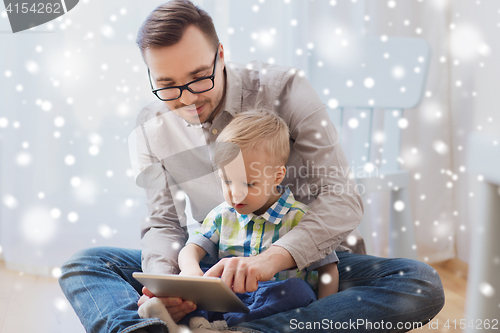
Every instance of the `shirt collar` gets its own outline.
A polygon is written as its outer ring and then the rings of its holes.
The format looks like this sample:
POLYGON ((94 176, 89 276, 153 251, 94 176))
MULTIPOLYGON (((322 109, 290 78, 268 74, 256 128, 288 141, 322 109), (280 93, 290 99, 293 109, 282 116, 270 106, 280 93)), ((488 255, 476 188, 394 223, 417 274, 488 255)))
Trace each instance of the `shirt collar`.
POLYGON ((278 186, 278 188, 282 194, 278 200, 264 213, 261 215, 257 215, 253 213, 246 215, 239 214, 235 209, 234 211, 237 216, 239 224, 242 228, 246 226, 249 222, 256 219, 261 218, 268 222, 275 224, 279 224, 285 214, 289 211, 295 200, 293 195, 288 187, 278 186))
POLYGON ((226 92, 224 100, 220 110, 229 112, 233 117, 237 114, 241 112, 242 100, 242 80, 239 72, 234 69, 234 64, 230 63, 226 63, 225 69, 226 75, 226 92))

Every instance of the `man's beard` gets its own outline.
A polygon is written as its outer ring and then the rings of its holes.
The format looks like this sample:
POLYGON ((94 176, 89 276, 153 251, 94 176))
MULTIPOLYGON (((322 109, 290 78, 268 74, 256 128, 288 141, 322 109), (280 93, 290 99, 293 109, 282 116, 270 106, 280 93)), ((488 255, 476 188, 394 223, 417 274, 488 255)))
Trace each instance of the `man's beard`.
POLYGON ((201 105, 204 107, 201 114, 196 114, 196 105, 182 106, 175 109, 175 113, 183 119, 188 123, 192 125, 198 125, 207 121, 210 117, 214 111, 208 109, 210 103, 205 102, 201 105))

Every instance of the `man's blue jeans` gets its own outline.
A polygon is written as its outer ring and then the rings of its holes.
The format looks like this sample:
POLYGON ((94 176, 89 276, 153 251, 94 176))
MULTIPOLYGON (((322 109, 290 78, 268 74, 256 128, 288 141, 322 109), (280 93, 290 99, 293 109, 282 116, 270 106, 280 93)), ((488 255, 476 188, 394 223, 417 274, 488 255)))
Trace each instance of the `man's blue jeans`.
MULTIPOLYGON (((440 311, 444 304, 444 294, 440 279, 436 271, 424 263, 407 259, 389 259, 343 252, 337 252, 339 259, 338 267, 340 280, 339 293, 323 298, 305 307, 273 315, 269 317, 239 324, 231 329, 247 332, 378 332, 408 332, 416 322, 426 323, 440 311)), ((64 264, 59 282, 63 291, 79 317, 87 332, 92 333, 128 333, 143 327, 152 333, 165 333, 167 328, 161 320, 155 318, 141 319, 137 312, 137 303, 143 286, 132 277, 132 272, 141 270, 141 251, 137 250, 103 247, 98 247, 80 251, 64 264)))

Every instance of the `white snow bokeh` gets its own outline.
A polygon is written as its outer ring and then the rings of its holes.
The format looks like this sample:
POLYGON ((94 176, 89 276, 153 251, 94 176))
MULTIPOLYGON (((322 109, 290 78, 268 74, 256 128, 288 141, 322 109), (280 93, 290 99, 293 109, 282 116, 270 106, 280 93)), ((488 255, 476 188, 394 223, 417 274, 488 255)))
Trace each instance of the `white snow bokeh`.
POLYGON ((364 80, 364 86, 369 89, 374 87, 375 83, 375 80, 372 78, 369 77, 364 80))
POLYGON ((355 246, 357 243, 357 238, 353 235, 349 235, 347 238, 347 243, 351 246, 355 246))
POLYGON ((65 121, 63 117, 59 116, 54 119, 54 125, 57 127, 63 127, 65 123, 65 121))
POLYGON ((479 286, 480 293, 489 298, 493 297, 495 295, 495 291, 493 287, 489 283, 485 282, 481 282, 479 286))
POLYGON ((434 150, 441 155, 446 155, 449 151, 449 150, 448 146, 444 142, 440 140, 436 140, 435 142, 434 140, 433 146, 434 150))
POLYGON ((328 102, 328 107, 332 109, 336 109, 339 105, 339 104, 338 100, 334 99, 330 99, 328 102))
POLYGON ((394 77, 396 79, 401 79, 405 77, 405 70, 403 66, 394 66, 392 69, 392 73, 391 71, 392 77, 394 77))
POLYGON ((91 205, 95 203, 98 194, 98 190, 99 186, 97 181, 89 177, 82 179, 78 177, 73 177, 71 180, 72 189, 72 193, 77 202, 84 204, 91 205))
POLYGON ((355 118, 352 118, 348 120, 348 126, 352 129, 356 129, 359 125, 359 120, 355 118))
POLYGON ((11 209, 17 208, 18 204, 18 200, 12 195, 8 194, 5 194, 3 197, 3 204, 7 207, 11 209))
POLYGON ((485 43, 482 35, 479 29, 469 24, 462 24, 451 31, 450 40, 450 49, 452 54, 457 60, 468 61, 475 59, 479 55, 490 55, 489 46, 485 43))
POLYGON ((108 239, 112 237, 115 233, 117 231, 112 230, 108 225, 100 225, 98 228, 98 233, 104 238, 108 239))
POLYGON ((57 230, 57 226, 48 209, 41 207, 31 207, 26 210, 22 216, 21 223, 22 234, 26 240, 34 244, 44 244, 50 242, 55 237, 57 230))
POLYGON ((332 281, 332 276, 330 275, 331 274, 325 273, 321 275, 321 282, 322 284, 326 284, 326 285, 331 283, 332 281))
POLYGON ((20 152, 22 153, 18 153, 16 157, 16 161, 17 165, 21 167, 25 167, 31 164, 32 160, 32 157, 30 153, 24 152, 20 152))
POLYGON ((58 219, 61 215, 61 210, 57 208, 53 208, 52 210, 51 208, 50 214, 53 219, 58 219))
POLYGON ((115 31, 113 27, 109 25, 103 25, 101 28, 101 32, 104 37, 109 38, 113 38, 115 34, 115 31))
POLYGON ((54 307, 61 312, 66 312, 69 308, 70 310, 71 306, 68 301, 65 298, 59 297, 54 300, 54 307))
POLYGON ((405 206, 404 202, 402 201, 396 201, 394 204, 394 210, 400 212, 404 210, 405 206))
POLYGON ((8 119, 4 117, 0 117, 0 128, 5 128, 7 127, 9 123, 8 119))
POLYGON ((51 272, 52 277, 57 278, 59 278, 62 274, 61 268, 60 267, 56 267, 52 269, 51 272))
POLYGON ((29 60, 25 63, 25 67, 28 72, 32 74, 36 74, 38 73, 40 69, 38 64, 34 61, 33 60, 29 60))
POLYGON ((67 216, 68 221, 72 223, 74 223, 78 221, 78 217, 79 218, 77 213, 75 212, 70 212, 67 216))
POLYGON ((75 162, 75 157, 72 155, 68 155, 64 158, 64 163, 65 161, 66 165, 70 166, 74 164, 75 162))

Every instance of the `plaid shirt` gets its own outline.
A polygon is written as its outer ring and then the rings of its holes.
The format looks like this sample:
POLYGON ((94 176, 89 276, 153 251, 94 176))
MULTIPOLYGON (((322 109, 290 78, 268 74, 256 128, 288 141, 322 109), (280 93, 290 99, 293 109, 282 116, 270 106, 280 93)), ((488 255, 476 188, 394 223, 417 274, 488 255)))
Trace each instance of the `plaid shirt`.
MULTIPOLYGON (((191 236, 188 243, 194 243, 200 246, 210 255, 218 252, 218 259, 235 256, 242 257, 254 256, 264 251, 298 224, 304 215, 309 209, 306 205, 295 200, 289 188, 279 186, 282 195, 263 215, 250 214, 243 216, 225 202, 213 209, 205 219, 200 229, 191 236)), ((310 284, 312 288, 316 289, 318 277, 316 271, 291 269, 277 273, 274 278, 278 280, 283 280, 293 277, 301 278, 310 284)), ((330 262, 335 262, 339 260, 334 252, 329 256, 335 259, 330 262)))

